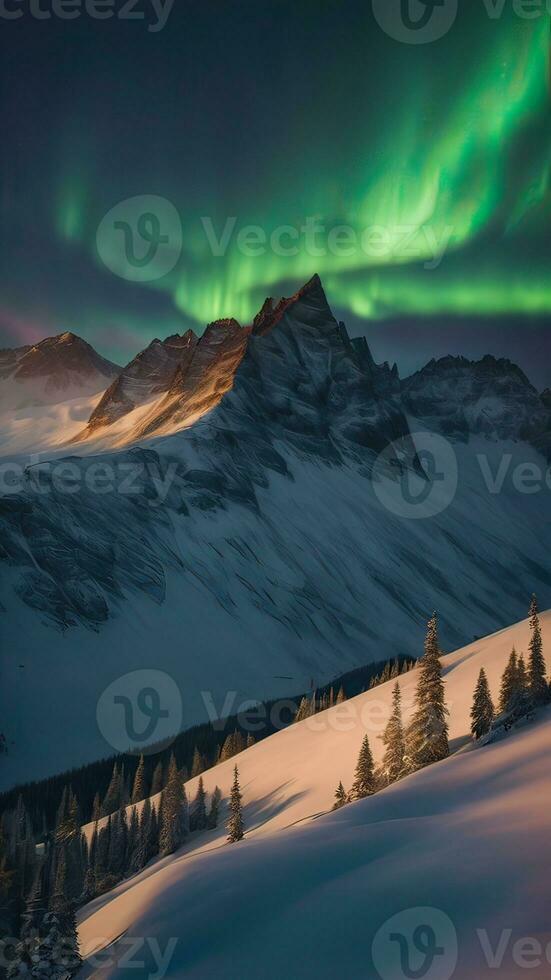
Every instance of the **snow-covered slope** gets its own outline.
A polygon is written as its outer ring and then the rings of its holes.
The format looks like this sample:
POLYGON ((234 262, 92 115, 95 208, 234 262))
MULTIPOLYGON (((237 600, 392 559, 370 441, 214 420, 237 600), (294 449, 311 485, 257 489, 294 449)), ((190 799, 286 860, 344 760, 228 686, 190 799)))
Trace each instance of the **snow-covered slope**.
MULTIPOLYGON (((104 951, 103 966, 86 965, 82 976, 123 977, 123 967, 118 965, 129 938, 154 937, 163 952, 172 936, 177 939, 165 976, 194 978, 298 975, 312 978, 365 976, 401 980, 395 943, 376 944, 374 963, 372 943, 380 928, 394 915, 424 906, 437 910, 417 920, 406 915, 392 925, 395 932, 412 924, 432 924, 449 954, 435 965, 434 980, 464 980, 498 975, 510 980, 526 975, 512 956, 513 944, 529 936, 546 945, 550 938, 547 913, 548 871, 551 860, 551 821, 546 803, 551 789, 548 760, 551 749, 551 714, 547 709, 537 720, 501 742, 475 750, 468 742, 469 710, 479 669, 485 666, 494 696, 511 647, 526 651, 529 634, 528 622, 522 622, 444 658, 453 757, 337 813, 329 813, 338 780, 349 786, 363 736, 367 731, 376 758, 381 756, 380 734, 390 713, 392 682, 276 734, 203 775, 209 794, 217 783, 227 798, 234 764, 238 763, 245 806, 246 838, 240 845, 226 847, 224 827, 196 837, 175 856, 160 861, 82 910, 80 936, 87 953, 104 951), (483 951, 498 947, 502 930, 511 929, 498 972, 487 964, 483 951), (459 943, 459 964, 453 972, 453 934, 459 943), (442 913, 452 922, 441 931, 442 913)), ((413 672, 399 679, 405 702, 410 703, 417 675, 413 672)), ((542 617, 544 650, 551 651, 551 613, 542 617)), ((187 784, 188 796, 193 797, 198 780, 187 784)))
POLYGON ((551 415, 546 391, 540 395, 519 367, 507 359, 499 359, 488 355, 477 361, 470 361, 463 357, 446 357, 432 361, 401 384, 404 403, 411 413, 422 418, 432 427, 448 435, 468 439, 469 434, 482 433, 493 439, 521 439, 530 441, 551 459, 551 415))
MULTIPOLYGON (((526 443, 474 435, 451 440, 431 477, 420 477, 416 447, 432 437, 424 421, 405 418, 396 371, 374 364, 366 344, 352 342, 332 315, 317 277, 283 305, 263 309, 237 368, 231 342, 238 328, 216 329, 205 347, 204 368, 190 390, 185 387, 201 345, 156 422, 171 432, 113 453, 75 446, 61 468, 32 465, 19 492, 0 497, 2 639, 4 648, 0 708, 11 752, 0 769, 3 785, 82 763, 111 750, 96 726, 96 707, 103 690, 120 676, 137 669, 159 669, 172 675, 182 695, 184 727, 206 718, 204 691, 221 705, 228 691, 236 691, 236 700, 298 693, 366 662, 419 652, 415 631, 434 607, 440 612, 444 647, 451 649, 525 612, 529 593, 537 591, 543 604, 551 603, 549 491, 544 481, 526 493, 515 478, 519 467, 542 471, 545 459, 526 443), (421 508, 422 519, 408 519, 396 502, 405 475, 407 492, 429 497, 436 513, 421 508), (219 401, 194 424, 182 429, 180 412, 202 411, 202 397, 219 401), (38 744, 27 718, 42 728, 38 744), (17 700, 17 717, 8 709, 17 700)), ((127 425, 142 425, 147 403, 108 426, 124 439, 127 425)))
POLYGON ((155 339, 125 367, 105 393, 99 403, 91 414, 86 427, 79 435, 77 441, 93 436, 100 430, 110 426, 132 413, 135 409, 164 394, 168 389, 178 368, 187 366, 192 358, 198 340, 193 331, 188 330, 183 336, 171 336, 162 341, 155 339))
POLYGON ((19 411, 30 406, 49 405, 102 392, 120 372, 119 367, 101 356, 86 342, 72 333, 67 332, 44 340, 38 344, 0 352, 0 412, 19 411))

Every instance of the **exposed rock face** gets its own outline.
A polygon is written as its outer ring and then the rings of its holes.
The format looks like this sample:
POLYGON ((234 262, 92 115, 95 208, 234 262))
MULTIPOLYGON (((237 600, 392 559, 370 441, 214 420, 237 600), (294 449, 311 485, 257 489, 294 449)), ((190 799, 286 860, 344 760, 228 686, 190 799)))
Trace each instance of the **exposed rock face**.
POLYGON ((212 409, 220 400, 233 384, 234 376, 244 354, 250 331, 240 326, 235 319, 224 319, 209 324, 204 333, 194 346, 190 356, 179 364, 164 398, 131 434, 130 441, 153 435, 159 435, 190 424, 212 409))
POLYGON ((493 439, 528 440, 548 455, 551 443, 549 436, 551 414, 543 396, 539 395, 522 370, 508 359, 500 359, 487 355, 477 362, 461 357, 447 357, 432 361, 421 370, 402 382, 402 394, 403 402, 408 411, 445 435, 466 439, 472 434, 482 434, 493 439))
POLYGON ((98 429, 112 424, 153 397, 168 390, 177 369, 184 368, 191 360, 198 339, 190 329, 182 336, 177 335, 169 337, 163 341, 155 339, 126 366, 108 389, 90 417, 88 425, 83 435, 89 435, 98 429))
POLYGON ((246 352, 236 373, 232 389, 221 406, 216 420, 230 428, 247 426, 256 438, 262 431, 267 441, 283 439, 299 451, 338 461, 348 454, 357 454, 360 448, 379 451, 394 439, 408 435, 409 431, 400 403, 398 375, 389 371, 387 364, 380 368, 375 365, 367 347, 351 342, 343 325, 337 322, 329 307, 319 277, 315 277, 292 298, 280 301, 275 309, 265 306, 256 319, 246 352))
MULTIPOLYGON (((244 698, 283 696, 370 660, 420 652, 424 621, 435 607, 441 616, 443 644, 456 647, 525 613, 530 592, 537 591, 543 608, 551 603, 548 502, 544 494, 520 494, 507 479, 499 495, 490 494, 476 457, 483 450, 495 474, 506 452, 517 463, 542 460, 522 439, 526 430, 534 444, 548 432, 549 409, 517 367, 489 357, 473 364, 457 357, 432 363, 401 385, 396 368, 376 365, 363 337, 352 341, 331 313, 318 277, 289 299, 264 306, 251 329, 230 319, 209 325, 200 341, 190 335, 152 344, 102 399, 100 433, 121 426, 134 405, 148 403, 140 425, 129 423, 124 438, 142 443, 100 453, 91 443, 67 460, 69 492, 48 461, 27 468, 21 489, 0 497, 0 601, 3 640, 18 664, 26 664, 25 712, 41 724, 46 753, 54 735, 63 746, 68 722, 82 732, 83 751, 98 755, 96 705, 103 688, 126 672, 154 666, 173 675, 186 701, 186 725, 204 719, 205 706, 197 692, 214 691, 220 706, 231 689, 244 698), (458 486, 444 510, 422 520, 406 520, 379 497, 377 453, 399 438, 401 477, 419 462, 409 432, 407 410, 449 438, 457 458, 458 486)), ((29 759, 37 756, 34 728, 22 723, 29 759)), ((0 695, 15 700, 14 666, 0 695)), ((24 353, 3 360, 13 366, 24 353)))
POLYGON ((23 404, 56 402, 80 395, 98 392, 106 387, 121 370, 118 366, 103 358, 86 341, 71 333, 64 333, 44 340, 36 345, 28 345, 17 349, 0 351, 0 374, 2 407, 17 407, 23 404))

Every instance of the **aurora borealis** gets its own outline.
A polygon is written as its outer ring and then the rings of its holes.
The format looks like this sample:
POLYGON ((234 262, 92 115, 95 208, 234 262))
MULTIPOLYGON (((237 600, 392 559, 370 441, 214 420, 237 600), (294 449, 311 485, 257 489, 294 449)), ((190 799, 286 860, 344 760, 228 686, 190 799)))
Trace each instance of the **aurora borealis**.
POLYGON ((507 2, 500 18, 481 0, 468 3, 447 35, 430 45, 403 45, 383 33, 366 1, 340 5, 270 0, 229 4, 208 0, 200 5, 174 7, 164 31, 151 35, 141 22, 20 20, 2 24, 4 86, 8 140, 3 166, 2 223, 7 232, 0 281, 0 342, 11 345, 70 328, 118 359, 160 334, 231 315, 245 322, 253 317, 266 295, 287 294, 317 271, 337 312, 355 323, 414 318, 529 316, 544 319, 551 311, 549 227, 551 136, 549 92, 549 16, 520 18, 507 2), (177 264, 166 276, 148 283, 132 283, 114 276, 97 257, 96 231, 104 215, 122 200, 151 193, 169 199, 181 217, 183 245, 177 264), (267 236, 283 225, 296 231, 312 218, 324 228, 314 255, 299 232, 283 238, 293 254, 244 254, 237 242, 237 232, 254 224, 267 236), (366 229, 383 229, 394 245, 381 253, 356 247, 338 254, 327 246, 327 233, 343 225, 360 239, 366 229), (235 233, 223 255, 213 255, 201 219, 207 217, 219 235, 229 217, 235 217, 235 233), (429 243, 433 240, 447 244, 436 264, 429 243), (410 248, 395 244, 405 228, 410 248))

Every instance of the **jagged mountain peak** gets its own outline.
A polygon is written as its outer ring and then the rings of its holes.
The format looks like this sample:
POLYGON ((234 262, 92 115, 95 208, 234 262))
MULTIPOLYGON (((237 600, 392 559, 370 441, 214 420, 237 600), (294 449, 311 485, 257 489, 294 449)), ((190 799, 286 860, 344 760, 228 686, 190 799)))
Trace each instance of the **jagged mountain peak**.
POLYGON ((334 319, 333 315, 328 303, 319 274, 316 274, 291 297, 284 297, 276 302, 273 298, 268 297, 253 322, 253 334, 257 336, 267 333, 279 322, 287 311, 297 304, 302 304, 304 308, 303 312, 310 310, 310 319, 315 320, 316 316, 326 318, 334 319))
POLYGON ((448 356, 432 360, 423 368, 402 382, 402 399, 408 411, 445 435, 465 439, 471 434, 481 434, 493 438, 530 441, 546 455, 550 450, 550 415, 545 403, 520 367, 507 358, 498 358, 488 354, 475 361, 462 356, 448 356))
POLYGON ((448 355, 438 358, 433 358, 422 368, 408 378, 404 379, 403 385, 407 388, 416 378, 434 376, 449 377, 467 373, 477 377, 497 378, 502 377, 513 377, 523 384, 531 388, 533 387, 523 370, 514 362, 507 358, 487 354, 476 360, 471 360, 462 355, 448 355))

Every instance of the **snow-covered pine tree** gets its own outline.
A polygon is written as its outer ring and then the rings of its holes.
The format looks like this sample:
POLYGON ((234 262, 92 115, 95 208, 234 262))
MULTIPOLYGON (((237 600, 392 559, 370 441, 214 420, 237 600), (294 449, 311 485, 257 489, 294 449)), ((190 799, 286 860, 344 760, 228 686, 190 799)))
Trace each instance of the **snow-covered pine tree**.
POLYGON ((385 749, 382 765, 382 774, 385 785, 389 785, 402 777, 405 772, 405 736, 402 717, 401 700, 401 690, 397 681, 393 690, 392 713, 383 735, 381 736, 385 749))
POLYGON ((51 876, 50 850, 47 848, 45 857, 40 864, 34 884, 27 901, 21 925, 20 940, 15 947, 15 955, 7 970, 6 976, 11 980, 18 980, 31 977, 37 980, 66 980, 77 972, 81 965, 74 912, 69 905, 64 912, 49 912, 47 908, 48 902, 48 882, 51 876))
POLYGON ((500 691, 499 703, 498 707, 499 713, 503 713, 507 711, 512 699, 518 688, 518 660, 515 646, 512 651, 502 677, 500 691))
POLYGON ((230 794, 229 809, 229 817, 227 826, 228 832, 227 842, 234 843, 243 839, 244 833, 244 827, 242 809, 242 796, 240 788, 238 766, 234 766, 234 778, 230 794))
POLYGON ((145 763, 143 753, 139 759, 134 779, 131 800, 133 804, 140 802, 146 797, 145 763))
POLYGON ((478 740, 489 732, 493 722, 495 714, 494 707, 485 669, 481 668, 474 694, 473 704, 471 711, 471 732, 474 739, 478 740))
POLYGON ((530 608, 530 624, 531 636, 529 646, 529 662, 528 666, 530 697, 535 708, 549 702, 549 687, 547 679, 547 671, 545 659, 543 653, 543 644, 538 609, 537 597, 533 595, 530 608))
POLYGON ((373 758, 369 743, 368 736, 365 734, 358 758, 354 780, 350 793, 350 800, 358 800, 373 795, 376 789, 373 758))
POLYGON ((341 808, 348 803, 348 796, 341 781, 339 784, 335 793, 335 802, 332 809, 337 810, 341 808))
POLYGON ((251 747, 255 744, 256 744, 256 741, 253 735, 249 732, 247 736, 246 743, 246 747, 247 749, 251 747))
POLYGON ((202 775, 198 782, 197 792, 190 811, 190 829, 193 831, 205 829, 207 825, 206 796, 202 775))
POLYGON ((438 620, 435 612, 428 623, 424 655, 418 665, 419 677, 417 685, 415 709, 412 721, 408 729, 406 739, 406 763, 408 771, 415 771, 449 756, 447 713, 438 638, 438 620))
POLYGON ((161 856, 167 856, 177 850, 184 841, 186 834, 186 817, 187 801, 185 795, 183 782, 177 766, 175 758, 172 753, 169 765, 167 784, 163 791, 161 799, 159 845, 161 856))
POLYGON ((528 694, 529 690, 529 677, 525 659, 523 653, 518 657, 516 677, 515 693, 520 694, 528 694))
POLYGON ((215 786, 212 794, 208 817, 208 822, 207 824, 209 829, 215 829, 218 824, 219 814, 219 810, 221 799, 221 792, 219 787, 215 786))

